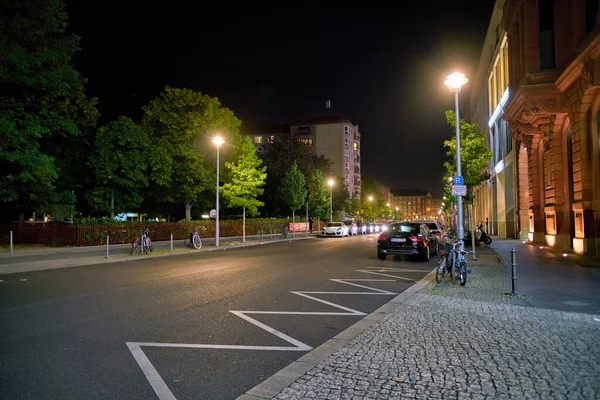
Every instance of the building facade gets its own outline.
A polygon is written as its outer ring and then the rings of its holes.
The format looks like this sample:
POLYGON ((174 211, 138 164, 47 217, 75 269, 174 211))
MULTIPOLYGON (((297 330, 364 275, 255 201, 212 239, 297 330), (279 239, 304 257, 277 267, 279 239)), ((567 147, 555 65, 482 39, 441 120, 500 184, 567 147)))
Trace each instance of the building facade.
MULTIPOLYGON (((490 226, 493 233, 511 237, 526 237, 531 241, 557 248, 571 249, 578 254, 600 255, 600 49, 599 2, 595 0, 507 0, 497 1, 490 27, 498 42, 487 63, 483 54, 478 72, 486 69, 487 89, 480 89, 472 106, 472 118, 485 121, 485 98, 490 115, 486 129, 490 140, 488 144, 495 155, 490 164, 492 173, 491 188, 478 188, 476 195, 476 212, 496 218, 490 226), (503 90, 505 78, 509 87, 503 90)), ((487 46, 490 38, 488 29, 487 46)))
POLYGON ((433 198, 430 192, 418 190, 396 189, 391 190, 391 206, 399 212, 404 220, 433 219, 439 219, 442 203, 442 199, 433 198))
POLYGON ((342 177, 347 187, 349 199, 360 199, 361 191, 361 171, 360 148, 361 138, 358 126, 351 123, 345 114, 316 114, 297 118, 297 122, 291 124, 291 135, 300 141, 309 145, 315 155, 321 155, 332 162, 332 171, 342 177))

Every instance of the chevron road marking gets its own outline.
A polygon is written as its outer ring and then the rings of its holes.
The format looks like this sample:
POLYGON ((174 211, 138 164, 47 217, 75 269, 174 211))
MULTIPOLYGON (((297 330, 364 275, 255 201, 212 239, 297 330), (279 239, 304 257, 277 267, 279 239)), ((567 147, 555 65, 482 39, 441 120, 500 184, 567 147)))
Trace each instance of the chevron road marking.
MULTIPOLYGON (((277 337, 291 344, 291 346, 266 346, 242 345, 194 344, 137 342, 126 342, 127 346, 153 389, 160 400, 177 400, 142 349, 142 347, 205 349, 244 350, 285 351, 297 351, 304 352, 312 350, 312 347, 293 338, 249 316, 257 314, 270 315, 302 315, 325 316, 366 316, 366 313, 315 297, 317 295, 396 295, 396 293, 359 284, 353 282, 394 282, 400 279, 412 281, 414 280, 374 271, 358 270, 360 272, 395 278, 393 279, 328 279, 331 281, 368 290, 367 291, 290 291, 290 293, 330 306, 344 312, 309 312, 287 311, 229 311, 235 315, 277 337)), ((408 272, 408 270, 396 269, 391 268, 387 269, 378 268, 378 270, 408 272)))

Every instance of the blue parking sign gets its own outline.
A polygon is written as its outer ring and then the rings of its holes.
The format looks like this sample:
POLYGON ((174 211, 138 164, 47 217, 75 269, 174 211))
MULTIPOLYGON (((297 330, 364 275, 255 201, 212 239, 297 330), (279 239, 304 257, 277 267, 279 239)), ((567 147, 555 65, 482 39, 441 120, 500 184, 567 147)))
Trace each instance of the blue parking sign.
POLYGON ((454 176, 454 182, 452 182, 456 185, 463 185, 464 183, 463 176, 454 176))

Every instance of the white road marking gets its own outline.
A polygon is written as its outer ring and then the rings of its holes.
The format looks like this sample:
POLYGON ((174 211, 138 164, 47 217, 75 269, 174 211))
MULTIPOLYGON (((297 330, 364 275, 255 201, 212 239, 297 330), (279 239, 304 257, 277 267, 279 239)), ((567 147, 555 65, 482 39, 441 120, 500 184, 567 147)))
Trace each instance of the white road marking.
MULTIPOLYGON (((395 279, 399 279, 414 282, 415 280, 416 279, 402 277, 394 275, 380 273, 378 272, 363 270, 358 271, 366 273, 379 275, 383 276, 394 277, 395 279)), ((426 272, 424 271, 419 271, 422 272, 426 272)))
MULTIPOLYGON (((244 345, 196 344, 170 343, 132 342, 126 342, 129 349, 157 396, 161 400, 177 400, 156 369, 143 351, 141 347, 183 348, 196 349, 250 350, 271 351, 309 351, 313 348, 247 315, 249 314, 282 315, 342 316, 366 316, 366 313, 312 296, 320 294, 341 295, 396 295, 396 293, 351 282, 393 282, 398 279, 413 280, 411 279, 394 276, 371 271, 359 270, 360 272, 391 277, 395 279, 329 279, 332 281, 369 290, 368 292, 302 291, 291 291, 289 292, 341 310, 346 312, 311 312, 289 311, 229 311, 235 315, 277 337, 291 344, 293 346, 266 346, 244 345)), ((406 270, 396 269, 401 272, 406 270)), ((424 272, 419 270, 414 272, 424 272)), ((382 267, 377 269, 381 271, 382 267)))

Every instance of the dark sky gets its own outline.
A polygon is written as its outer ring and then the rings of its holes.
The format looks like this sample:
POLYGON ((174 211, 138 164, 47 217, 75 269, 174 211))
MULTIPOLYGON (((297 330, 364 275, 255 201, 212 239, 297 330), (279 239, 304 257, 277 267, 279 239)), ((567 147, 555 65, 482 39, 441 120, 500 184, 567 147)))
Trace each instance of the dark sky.
MULTIPOLYGON (((205 6, 206 2, 135 2, 129 1, 67 0, 67 11, 70 17, 70 30, 81 36, 82 51, 75 58, 76 68, 89 79, 87 93, 99 98, 103 123, 124 114, 135 119, 140 115, 140 107, 159 94, 165 85, 190 88, 217 98, 248 126, 294 121, 296 116, 325 111, 325 100, 331 100, 331 111, 346 113, 361 133, 362 173, 392 188, 429 190, 441 194, 444 156, 443 140, 451 137, 454 129, 445 123, 444 111, 454 107, 454 97, 442 83, 447 75, 458 70, 473 78, 494 4, 493 0, 401 2, 407 5, 391 8, 356 8, 345 6, 282 8, 236 8, 236 2, 222 2, 223 7, 205 6)), ((464 109, 469 91, 467 85, 461 93, 461 105, 464 109)))

